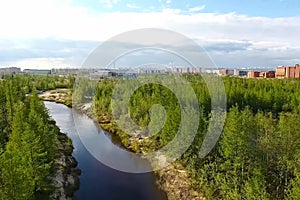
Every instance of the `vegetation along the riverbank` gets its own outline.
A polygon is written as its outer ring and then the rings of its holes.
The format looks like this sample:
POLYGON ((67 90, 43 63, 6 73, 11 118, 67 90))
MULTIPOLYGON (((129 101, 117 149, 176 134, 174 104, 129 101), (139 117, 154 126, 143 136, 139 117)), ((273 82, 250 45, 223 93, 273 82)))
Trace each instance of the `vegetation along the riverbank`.
POLYGON ((72 98, 71 89, 65 88, 61 88, 59 89, 58 89, 46 91, 40 94, 39 96, 42 100, 46 101, 50 101, 58 103, 61 103, 67 105, 69 107, 73 106, 72 105, 72 98))
MULTIPOLYGON (((184 78, 189 80, 197 96, 200 107, 200 113, 198 132, 191 146, 176 163, 168 167, 175 172, 172 176, 167 168, 158 172, 159 176, 158 181, 167 192, 170 199, 195 199, 199 198, 214 199, 300 199, 300 175, 299 158, 300 146, 300 124, 296 122, 300 119, 300 83, 300 79, 280 80, 248 79, 229 77, 223 77, 227 98, 227 116, 221 137, 212 151, 204 158, 200 158, 198 154, 210 120, 210 97, 205 83, 201 77, 196 75, 188 75, 184 78), (167 176, 169 181, 164 181, 167 176)), ((160 148, 172 140, 177 132, 180 121, 180 107, 176 98, 170 90, 158 84, 147 84, 137 89, 130 99, 130 117, 138 124, 145 127, 150 121, 149 110, 153 104, 163 105, 167 114, 167 119, 162 130, 153 137, 131 137, 119 130, 113 120, 111 112, 111 96, 115 85, 118 80, 114 79, 106 79, 99 82, 94 97, 95 115, 103 128, 120 136, 124 145, 135 151, 146 153, 160 148)), ((83 84, 82 90, 89 90, 89 84, 83 84)))
POLYGON ((64 134, 60 132, 55 123, 49 116, 48 112, 45 108, 43 102, 38 99, 36 87, 40 90, 51 89, 59 86, 64 87, 69 84, 65 78, 41 76, 26 76, 18 75, 13 77, 9 76, 0 82, 0 149, 0 199, 6 200, 11 199, 57 199, 61 200, 68 199, 73 199, 74 193, 79 186, 79 181, 78 176, 81 171, 75 168, 77 164, 72 155, 73 148, 71 140, 64 134))
MULTIPOLYGON (((194 190, 189 179, 188 174, 184 168, 181 163, 178 162, 162 170, 156 172, 157 176, 157 182, 160 188, 167 192, 168 196, 168 199, 205 199, 203 196, 194 190), (180 174, 177 173, 180 172, 180 174)), ((96 115, 97 111, 94 103, 89 100, 87 100, 82 103, 72 105, 80 111, 86 114, 95 120, 99 122, 100 126, 106 131, 120 138, 124 147, 132 151, 137 152, 141 152, 141 149, 137 146, 144 146, 144 150, 151 146, 152 140, 144 140, 143 143, 135 137, 129 139, 128 135, 119 130, 116 125, 113 125, 108 113, 101 113, 101 115, 96 115)), ((41 99, 54 102, 61 103, 71 106, 71 104, 67 104, 68 100, 71 99, 70 94, 71 94, 70 90, 66 89, 57 89, 53 90, 47 91, 39 95, 41 99)), ((87 87, 88 86, 94 87, 94 83, 87 83, 87 87)))
MULTIPOLYGON (((227 98, 227 116, 221 137, 212 151, 204 158, 200 158, 198 154, 210 120, 210 97, 205 83, 201 77, 196 75, 187 75, 185 79, 189 80, 197 96, 200 107, 200 115, 197 135, 189 149, 172 165, 158 172, 158 182, 168 194, 169 199, 204 199, 228 199, 300 199, 300 173, 299 162, 300 126, 297 122, 300 116, 300 80, 296 79, 283 80, 246 79, 231 77, 223 77, 227 98)), ((153 104, 159 104, 165 106, 167 119, 163 129, 153 137, 146 137, 138 135, 131 137, 118 129, 111 113, 111 96, 117 79, 105 79, 98 82, 87 80, 85 84, 81 84, 79 90, 73 94, 74 99, 79 102, 79 106, 99 121, 100 125, 106 130, 120 137, 124 146, 134 151, 146 153, 161 148, 174 138, 180 123, 180 107, 176 98, 172 92, 163 86, 155 84, 148 84, 136 89, 130 100, 130 117, 138 124, 145 127, 150 121, 149 110, 153 104), (91 97, 92 92, 95 92, 95 96, 91 97)))

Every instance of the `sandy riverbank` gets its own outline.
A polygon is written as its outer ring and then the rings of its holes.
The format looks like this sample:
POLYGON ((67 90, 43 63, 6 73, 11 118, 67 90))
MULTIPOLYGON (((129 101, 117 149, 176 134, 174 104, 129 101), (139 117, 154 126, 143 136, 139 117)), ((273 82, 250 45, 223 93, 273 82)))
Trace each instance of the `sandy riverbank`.
POLYGON ((67 105, 69 107, 73 106, 72 105, 72 97, 71 90, 69 89, 61 88, 63 89, 59 89, 47 91, 43 92, 45 93, 39 94, 40 99, 44 100, 45 101, 50 101, 58 103, 61 103, 67 105))

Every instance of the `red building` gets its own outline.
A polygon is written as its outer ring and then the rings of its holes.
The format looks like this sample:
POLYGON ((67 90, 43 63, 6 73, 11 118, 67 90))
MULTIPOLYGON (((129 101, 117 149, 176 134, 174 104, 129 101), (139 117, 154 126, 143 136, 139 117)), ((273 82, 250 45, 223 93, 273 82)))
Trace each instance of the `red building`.
POLYGON ((300 78, 300 65, 298 64, 294 65, 296 66, 283 66, 277 67, 276 72, 276 78, 300 78))
POLYGON ((219 71, 219 75, 227 75, 228 74, 228 70, 226 69, 222 69, 220 70, 219 71))
POLYGON ((300 65, 298 64, 296 64, 295 67, 295 78, 300 78, 300 65))
POLYGON ((249 71, 247 76, 249 77, 247 78, 258 78, 260 76, 260 72, 254 71, 249 71))
POLYGON ((275 72, 274 71, 270 71, 265 73, 265 78, 275 78, 275 72))

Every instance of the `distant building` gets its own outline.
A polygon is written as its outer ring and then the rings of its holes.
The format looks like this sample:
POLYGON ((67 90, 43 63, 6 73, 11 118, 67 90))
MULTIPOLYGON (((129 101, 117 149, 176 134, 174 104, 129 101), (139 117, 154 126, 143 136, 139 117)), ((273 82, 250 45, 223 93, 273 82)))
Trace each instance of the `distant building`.
POLYGON ((202 71, 202 73, 214 74, 218 75, 219 73, 219 69, 208 68, 204 68, 202 71))
POLYGON ((239 72, 239 76, 246 77, 247 77, 248 71, 246 70, 242 70, 240 71, 239 72))
POLYGON ((275 78, 275 71, 266 71, 268 72, 262 71, 249 71, 247 77, 250 78, 275 78))
POLYGON ((258 78, 260 76, 260 72, 256 71, 249 71, 247 75, 248 78, 258 78))
POLYGON ((260 78, 264 78, 265 76, 265 72, 259 72, 259 76, 260 78))
POLYGON ((295 78, 300 78, 300 65, 298 64, 296 64, 295 67, 295 78))
POLYGON ((179 67, 171 68, 169 71, 169 72, 174 73, 178 73, 182 74, 186 73, 193 74, 205 73, 205 72, 204 68, 196 67, 191 67, 177 66, 179 67))
POLYGON ((195 67, 189 67, 185 68, 182 68, 181 71, 182 73, 195 74, 199 73, 200 69, 195 67))
POLYGON ((104 70, 99 70, 95 72, 91 73, 90 74, 90 78, 92 79, 96 79, 109 78, 116 77, 117 75, 117 73, 112 71, 103 69, 104 70))
MULTIPOLYGON (((51 74, 62 75, 83 75, 87 76, 91 74, 92 73, 96 72, 100 70, 104 70, 102 69, 96 68, 54 68, 51 70, 51 74)), ((103 69, 105 70, 107 69, 103 69)))
MULTIPOLYGON (((152 65, 146 66, 146 65, 142 67, 138 69, 137 68, 137 72, 141 74, 164 74, 168 73, 167 69, 161 68, 158 64, 158 66, 153 65, 152 67, 152 65)), ((180 72, 183 73, 187 73, 187 68, 185 68, 185 72, 180 72)))
POLYGON ((219 75, 227 75, 228 74, 228 70, 226 69, 222 69, 220 70, 219 71, 219 75))
POLYGON ((124 70, 120 69, 117 69, 119 70, 114 70, 114 73, 115 71, 117 77, 120 78, 137 78, 138 76, 138 75, 137 71, 122 69, 124 70))
POLYGON ((140 70, 139 73, 148 74, 162 74, 167 72, 165 70, 155 69, 142 69, 144 70, 140 70))
POLYGON ((62 75, 77 75, 79 73, 79 69, 75 68, 54 68, 51 70, 51 74, 62 75))
POLYGON ((227 74, 227 75, 231 75, 230 76, 234 75, 234 70, 232 69, 228 69, 227 74))
POLYGON ((296 66, 278 66, 276 69, 276 73, 275 71, 276 77, 277 78, 300 78, 300 65, 298 64, 294 65, 296 66))
POLYGON ((267 71, 269 72, 265 72, 265 74, 264 78, 275 78, 275 71, 267 71))
POLYGON ((240 70, 238 69, 234 69, 234 74, 232 75, 236 76, 240 76, 239 75, 240 70))
POLYGON ((229 75, 229 76, 234 74, 234 70, 228 69, 223 69, 219 70, 219 73, 217 74, 222 75, 229 75))
POLYGON ((47 69, 42 70, 38 69, 25 69, 22 71, 26 74, 39 75, 46 75, 51 74, 51 70, 45 70, 47 69))
POLYGON ((0 74, 18 74, 22 73, 20 68, 14 67, 9 67, 7 68, 0 68, 0 74))
POLYGON ((285 78, 286 68, 283 66, 278 66, 276 69, 276 78, 285 78))
POLYGON ((287 68, 286 66, 286 71, 285 78, 295 78, 295 67, 293 66, 288 66, 287 68))

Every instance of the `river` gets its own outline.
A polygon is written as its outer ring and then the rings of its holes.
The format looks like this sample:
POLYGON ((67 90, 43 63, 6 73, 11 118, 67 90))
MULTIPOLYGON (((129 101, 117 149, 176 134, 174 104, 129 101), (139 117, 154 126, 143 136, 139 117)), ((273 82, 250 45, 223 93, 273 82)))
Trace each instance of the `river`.
MULTIPOLYGON (((94 134, 93 138, 89 139, 96 141, 105 136, 110 138, 109 134, 105 134, 102 130, 98 131, 99 128, 94 121, 84 114, 78 112, 74 112, 65 105, 52 102, 45 102, 45 105, 49 111, 49 113, 56 122, 57 126, 60 128, 61 132, 66 133, 72 140, 74 148, 73 155, 78 162, 78 168, 82 170, 82 173, 80 177, 80 188, 75 194, 75 198, 78 200, 166 200, 167 198, 166 194, 158 188, 155 182, 155 177, 153 173, 142 173, 137 174, 131 173, 121 172, 106 166, 94 158, 86 149, 82 143, 76 131, 74 122, 74 118, 79 119, 75 121, 82 124, 75 124, 78 126, 84 126, 87 131, 97 131, 97 134, 94 134)), ((106 145, 118 145, 119 142, 113 141, 115 144, 110 140, 106 145)), ((134 162, 134 160, 124 159, 124 162, 134 162)))

